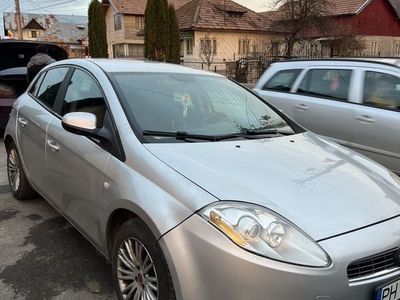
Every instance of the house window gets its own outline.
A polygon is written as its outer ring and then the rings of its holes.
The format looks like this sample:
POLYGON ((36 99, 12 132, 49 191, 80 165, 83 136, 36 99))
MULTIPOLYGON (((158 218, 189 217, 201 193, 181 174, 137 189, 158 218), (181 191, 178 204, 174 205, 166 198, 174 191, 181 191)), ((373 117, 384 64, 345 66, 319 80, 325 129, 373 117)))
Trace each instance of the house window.
POLYGON ((180 43, 180 55, 181 57, 184 56, 185 53, 184 46, 185 41, 183 40, 181 40, 180 43))
POLYGON ((393 55, 399 57, 400 57, 400 42, 396 42, 394 46, 394 50, 393 53, 394 51, 393 55))
POLYGON ((113 47, 113 57, 116 58, 124 58, 125 56, 125 49, 124 44, 114 44, 113 47))
POLYGON ((377 41, 371 41, 370 48, 370 55, 378 55, 379 53, 379 45, 377 41))
POLYGON ((139 29, 144 29, 144 17, 136 17, 136 28, 139 29))
POLYGON ((243 17, 243 13, 239 12, 228 12, 228 16, 232 18, 241 18, 243 17))
POLYGON ((37 31, 33 30, 31 32, 31 37, 33 38, 37 38, 37 31))
POLYGON ((216 55, 217 53, 217 41, 216 39, 210 40, 212 39, 201 39, 201 54, 206 55, 216 55))
POLYGON ((246 39, 240 39, 239 42, 239 55, 244 55, 244 56, 249 54, 250 50, 250 40, 246 39))
POLYGON ((142 44, 128 44, 128 57, 131 58, 143 58, 144 56, 144 45, 142 44))
POLYGON ((184 40, 186 41, 186 54, 189 55, 193 55, 193 39, 188 39, 184 40))
POLYGON ((122 19, 123 15, 121 14, 115 14, 114 17, 114 30, 121 30, 122 28, 122 19))

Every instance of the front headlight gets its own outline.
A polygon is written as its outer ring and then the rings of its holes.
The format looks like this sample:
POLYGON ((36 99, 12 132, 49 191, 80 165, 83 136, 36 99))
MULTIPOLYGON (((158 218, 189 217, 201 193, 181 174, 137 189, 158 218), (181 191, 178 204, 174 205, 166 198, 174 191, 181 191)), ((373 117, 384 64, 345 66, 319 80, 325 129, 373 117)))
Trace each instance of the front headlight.
POLYGON ((275 213, 263 207, 251 204, 238 202, 229 202, 225 201, 212 204, 200 211, 200 215, 222 232, 238 245, 243 248, 254 253, 276 260, 293 264, 312 267, 327 267, 330 263, 330 259, 323 249, 309 237, 294 225, 287 220, 275 213))

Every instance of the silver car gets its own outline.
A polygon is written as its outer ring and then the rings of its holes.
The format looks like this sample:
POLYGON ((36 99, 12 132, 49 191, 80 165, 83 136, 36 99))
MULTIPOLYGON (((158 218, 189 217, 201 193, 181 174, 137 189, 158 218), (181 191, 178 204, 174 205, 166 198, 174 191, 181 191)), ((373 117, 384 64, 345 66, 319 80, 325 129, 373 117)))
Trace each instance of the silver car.
POLYGON ((339 300, 400 300, 400 179, 385 168, 359 154, 304 130, 280 112, 247 90, 222 76, 173 65, 143 62, 108 60, 70 60, 53 64, 42 71, 14 105, 5 133, 9 182, 15 198, 22 200, 33 198, 36 192, 45 198, 79 230, 110 261, 119 299, 202 299, 339 300))
POLYGON ((256 85, 255 92, 280 109, 297 122, 309 130, 333 139, 334 141, 351 148, 375 160, 395 172, 400 173, 400 60, 392 59, 332 59, 328 60, 304 60, 275 63, 265 72, 256 85))

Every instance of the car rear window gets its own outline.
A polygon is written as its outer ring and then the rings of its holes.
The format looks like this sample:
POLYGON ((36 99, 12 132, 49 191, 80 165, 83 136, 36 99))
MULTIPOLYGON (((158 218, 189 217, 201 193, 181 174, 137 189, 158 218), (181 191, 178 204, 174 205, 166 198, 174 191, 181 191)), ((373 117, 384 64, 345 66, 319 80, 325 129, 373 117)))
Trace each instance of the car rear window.
POLYGON ((279 91, 284 92, 290 92, 291 89, 293 84, 300 73, 302 71, 299 69, 293 69, 289 70, 285 70, 277 72, 268 82, 264 85, 263 90, 279 91))
POLYGON ((393 109, 400 110, 400 78, 392 75, 376 72, 368 71, 365 75, 363 103, 369 105, 381 108, 393 109))
POLYGON ((297 93, 312 96, 332 99, 345 101, 349 100, 348 99, 352 70, 336 69, 312 69, 314 70, 309 70, 298 89, 297 93))

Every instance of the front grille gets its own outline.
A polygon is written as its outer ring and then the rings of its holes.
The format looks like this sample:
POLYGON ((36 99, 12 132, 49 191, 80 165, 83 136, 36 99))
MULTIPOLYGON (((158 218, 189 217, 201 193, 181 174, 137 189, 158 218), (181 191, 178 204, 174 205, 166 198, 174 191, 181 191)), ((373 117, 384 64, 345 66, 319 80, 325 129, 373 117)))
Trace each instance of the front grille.
POLYGON ((347 270, 348 278, 352 280, 373 275, 380 272, 397 268, 400 268, 399 248, 396 248, 363 259, 353 262, 348 266, 347 270))

